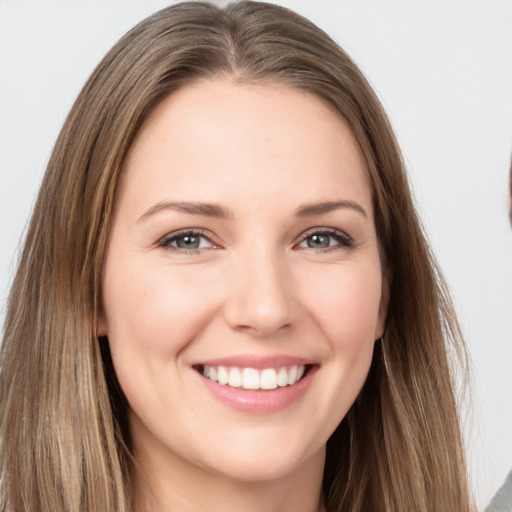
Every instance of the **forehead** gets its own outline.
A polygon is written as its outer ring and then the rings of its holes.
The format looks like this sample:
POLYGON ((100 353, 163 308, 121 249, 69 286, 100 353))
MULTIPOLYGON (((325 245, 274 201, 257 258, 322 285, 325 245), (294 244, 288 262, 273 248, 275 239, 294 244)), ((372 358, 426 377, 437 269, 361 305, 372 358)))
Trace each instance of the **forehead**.
POLYGON ((326 101, 310 93, 273 84, 251 85, 218 80, 199 82, 184 87, 165 98, 146 119, 134 140, 125 161, 121 188, 126 192, 130 189, 140 197, 148 194, 154 200, 165 191, 182 195, 188 200, 210 200, 213 191, 232 200, 233 192, 252 201, 260 195, 276 192, 294 196, 303 201, 332 198, 348 191, 370 203, 370 192, 364 159, 345 119, 326 101))

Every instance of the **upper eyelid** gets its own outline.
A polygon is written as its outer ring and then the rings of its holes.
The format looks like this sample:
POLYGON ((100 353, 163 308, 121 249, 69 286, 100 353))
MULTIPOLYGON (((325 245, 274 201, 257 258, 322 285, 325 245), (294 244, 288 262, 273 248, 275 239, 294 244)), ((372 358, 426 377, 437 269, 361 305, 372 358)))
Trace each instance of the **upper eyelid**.
POLYGON ((219 245, 217 238, 210 232, 204 229, 200 228, 186 228, 170 232, 160 238, 157 242, 158 245, 163 245, 163 243, 171 241, 181 236, 192 235, 200 236, 206 239, 215 245, 219 245))
POLYGON ((305 231, 299 236, 299 240, 303 240, 308 237, 316 233, 330 234, 342 236, 348 240, 352 240, 352 238, 349 234, 342 230, 335 228, 331 228, 318 226, 318 227, 311 228, 305 231))

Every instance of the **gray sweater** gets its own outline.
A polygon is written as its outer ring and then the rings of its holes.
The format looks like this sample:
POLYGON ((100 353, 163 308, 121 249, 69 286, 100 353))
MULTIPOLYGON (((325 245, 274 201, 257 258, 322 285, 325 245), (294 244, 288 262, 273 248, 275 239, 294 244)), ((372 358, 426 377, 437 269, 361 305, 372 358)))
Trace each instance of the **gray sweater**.
POLYGON ((496 494, 484 512, 512 512, 512 471, 510 471, 506 480, 502 486, 496 494))

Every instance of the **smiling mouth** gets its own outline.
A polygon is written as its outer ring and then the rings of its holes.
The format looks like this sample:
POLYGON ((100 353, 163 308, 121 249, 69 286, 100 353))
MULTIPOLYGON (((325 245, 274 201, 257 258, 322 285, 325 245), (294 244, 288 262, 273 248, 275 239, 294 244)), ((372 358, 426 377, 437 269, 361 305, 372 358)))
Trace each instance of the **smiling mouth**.
POLYGON ((306 376, 309 370, 312 365, 299 365, 285 366, 277 368, 267 368, 261 369, 223 366, 201 365, 193 367, 206 378, 220 385, 249 390, 272 390, 294 385, 306 376))

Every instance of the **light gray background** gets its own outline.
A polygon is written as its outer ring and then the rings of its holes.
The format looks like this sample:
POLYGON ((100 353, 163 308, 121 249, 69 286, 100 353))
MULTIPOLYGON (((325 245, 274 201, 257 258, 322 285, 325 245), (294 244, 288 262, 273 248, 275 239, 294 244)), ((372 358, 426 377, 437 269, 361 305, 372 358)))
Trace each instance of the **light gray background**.
MULTIPOLYGON (((465 424, 474 493, 480 506, 486 504, 512 465, 512 230, 508 223, 507 173, 510 161, 512 137, 512 3, 507 0, 402 0, 398 1, 340 0, 283 0, 278 2, 306 15, 333 36, 351 54, 369 78, 383 102, 396 129, 407 162, 419 210, 434 249, 452 287, 460 318, 471 352, 473 367, 472 409, 465 424)), ((169 3, 155 0, 124 1, 79 0, 1 0, 0 11, 0 323, 4 320, 6 295, 15 265, 17 252, 47 159, 65 116, 84 81, 105 52, 128 29, 145 16, 169 3)))

